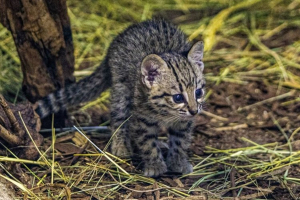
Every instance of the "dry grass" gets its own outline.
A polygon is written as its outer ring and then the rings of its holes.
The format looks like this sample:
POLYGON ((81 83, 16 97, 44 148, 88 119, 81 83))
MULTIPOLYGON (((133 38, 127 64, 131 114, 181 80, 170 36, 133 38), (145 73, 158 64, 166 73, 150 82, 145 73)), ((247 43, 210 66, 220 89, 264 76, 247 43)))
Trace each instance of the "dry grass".
MULTIPOLYGON (((223 82, 228 82, 244 85, 251 81, 260 80, 276 86, 279 94, 282 88, 300 89, 299 71, 300 67, 300 41, 288 41, 289 35, 283 35, 288 30, 292 30, 300 26, 300 2, 296 0, 292 1, 274 0, 223 1, 219 0, 192 0, 184 1, 178 0, 150 1, 122 0, 117 3, 113 1, 86 1, 72 0, 68 1, 74 41, 76 64, 76 77, 88 76, 102 60, 111 41, 116 35, 133 22, 137 22, 150 18, 155 14, 159 13, 164 16, 171 15, 172 20, 176 23, 193 39, 204 41, 206 50, 205 56, 206 70, 211 71, 205 75, 210 85, 218 85, 223 82), (211 70, 217 66, 218 71, 211 70)), ((251 144, 248 148, 220 150, 207 147, 206 151, 210 156, 202 157, 195 155, 191 158, 195 164, 193 173, 188 176, 196 181, 188 186, 184 184, 185 176, 174 179, 157 180, 141 176, 128 160, 122 160, 111 155, 104 150, 101 155, 95 148, 90 147, 87 154, 79 154, 74 156, 82 158, 76 164, 63 166, 53 158, 62 156, 53 149, 54 140, 57 136, 53 135, 52 142, 47 150, 41 152, 41 157, 38 162, 24 161, 17 159, 5 157, 0 157, 0 161, 19 162, 28 169, 23 173, 31 177, 31 189, 11 175, 6 176, 28 199, 39 199, 46 196, 56 199, 69 199, 70 195, 79 197, 88 196, 98 199, 115 199, 138 198, 141 193, 145 199, 148 193, 155 194, 156 199, 179 198, 201 199, 203 194, 209 195, 209 199, 219 199, 230 191, 237 189, 237 197, 244 199, 264 198, 273 191, 272 186, 266 189, 261 187, 258 182, 263 179, 275 180, 288 190, 287 184, 292 183, 300 186, 300 179, 288 175, 290 166, 300 164, 300 152, 291 148, 292 138, 298 133, 299 129, 295 129, 290 137, 286 136, 286 144, 275 143, 260 145, 243 137, 242 140, 251 144), (208 191, 198 186, 205 183, 214 185, 214 189, 208 191), (254 194, 241 196, 242 191, 248 189, 255 191, 254 194), (240 176, 233 184, 231 176, 237 170, 240 176), (30 170, 33 165, 37 166, 34 172, 30 170), (224 170, 219 170, 218 165, 224 166, 224 170), (27 167, 29 162, 31 167, 27 167)), ((4 28, 0 26, 0 92, 18 94, 21 82, 20 63, 12 39, 9 34, 4 28)), ((83 147, 89 142, 75 134, 72 141, 78 147, 83 147)), ((107 102, 108 92, 97 100, 100 105, 107 102)), ((288 105, 299 100, 296 96, 294 99, 284 102, 282 106, 288 105)), ((290 191, 291 198, 297 199, 297 195, 290 191)), ((213 91, 208 89, 208 101, 213 91)), ((6 170, 5 166, 1 164, 1 168, 6 170)), ((94 106, 95 102, 86 106, 94 106)))

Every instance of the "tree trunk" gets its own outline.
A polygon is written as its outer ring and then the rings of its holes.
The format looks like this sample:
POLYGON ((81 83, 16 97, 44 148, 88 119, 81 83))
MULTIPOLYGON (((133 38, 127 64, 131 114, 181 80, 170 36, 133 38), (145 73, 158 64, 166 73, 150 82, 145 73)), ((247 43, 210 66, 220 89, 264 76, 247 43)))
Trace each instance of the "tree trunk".
POLYGON ((75 81, 73 74, 74 70, 74 61, 72 35, 70 25, 70 21, 67 12, 66 0, 0 0, 0 22, 11 31, 20 58, 23 75, 23 79, 22 88, 28 100, 33 103, 39 99, 47 95, 53 91, 75 81))

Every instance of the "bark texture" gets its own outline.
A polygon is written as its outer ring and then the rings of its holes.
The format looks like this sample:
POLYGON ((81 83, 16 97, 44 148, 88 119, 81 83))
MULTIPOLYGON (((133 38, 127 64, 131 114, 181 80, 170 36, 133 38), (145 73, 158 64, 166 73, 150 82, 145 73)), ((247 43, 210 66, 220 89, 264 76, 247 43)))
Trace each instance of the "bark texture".
POLYGON ((67 12, 66 0, 0 0, 0 20, 3 25, 11 31, 21 62, 23 77, 23 90, 28 100, 32 103, 44 96, 57 89, 63 87, 67 84, 75 80, 73 75, 74 67, 73 45, 69 19, 67 12))

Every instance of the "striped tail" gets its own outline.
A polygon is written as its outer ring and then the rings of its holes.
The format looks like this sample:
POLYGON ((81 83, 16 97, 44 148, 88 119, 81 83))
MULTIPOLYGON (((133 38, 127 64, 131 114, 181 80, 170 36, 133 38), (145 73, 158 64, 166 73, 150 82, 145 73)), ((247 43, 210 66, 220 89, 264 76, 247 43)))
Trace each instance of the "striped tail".
POLYGON ((69 85, 65 88, 60 89, 54 92, 43 98, 37 102, 38 107, 37 107, 36 111, 40 117, 40 118, 44 118, 49 115, 57 112, 63 109, 65 109, 69 106, 77 105, 80 103, 89 101, 94 99, 100 95, 100 94, 111 86, 111 74, 105 59, 99 67, 98 67, 94 73, 78 82, 69 85))

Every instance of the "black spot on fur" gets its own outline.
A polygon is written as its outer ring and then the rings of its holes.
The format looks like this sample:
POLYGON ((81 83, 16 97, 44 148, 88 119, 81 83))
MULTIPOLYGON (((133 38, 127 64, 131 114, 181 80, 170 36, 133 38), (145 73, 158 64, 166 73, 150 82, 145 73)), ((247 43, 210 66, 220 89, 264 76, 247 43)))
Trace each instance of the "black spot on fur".
POLYGON ((157 145, 155 141, 153 142, 152 143, 152 147, 154 147, 154 149, 157 145))
POLYGON ((175 143, 177 146, 181 146, 181 142, 178 140, 176 140, 175 143))

